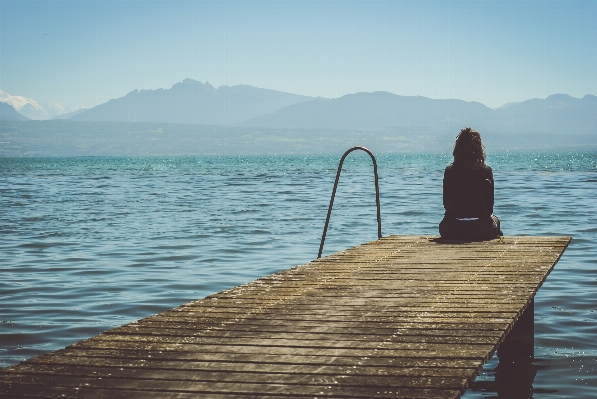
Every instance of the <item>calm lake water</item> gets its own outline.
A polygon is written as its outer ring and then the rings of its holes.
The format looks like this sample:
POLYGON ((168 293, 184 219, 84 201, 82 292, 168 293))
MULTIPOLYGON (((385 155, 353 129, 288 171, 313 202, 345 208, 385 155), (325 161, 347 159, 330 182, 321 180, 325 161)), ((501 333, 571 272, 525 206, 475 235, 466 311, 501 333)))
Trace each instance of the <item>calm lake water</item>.
MULTIPOLYGON (((55 350, 100 332, 316 258, 339 157, 335 156, 286 156, 142 158, 0 158, 0 368, 45 352, 55 350)), ((535 364, 537 371, 533 385, 533 398, 597 398, 597 152, 533 153, 489 153, 488 162, 493 168, 496 182, 496 214, 501 218, 504 235, 573 235, 573 241, 535 298, 535 364)), ((448 154, 378 155, 383 234, 437 235, 437 226, 443 215, 441 191, 443 168, 452 160, 448 154)), ((352 153, 344 167, 323 255, 376 239, 375 199, 370 158, 352 153)), ((497 361, 495 355, 465 398, 496 396, 491 384, 497 361)))

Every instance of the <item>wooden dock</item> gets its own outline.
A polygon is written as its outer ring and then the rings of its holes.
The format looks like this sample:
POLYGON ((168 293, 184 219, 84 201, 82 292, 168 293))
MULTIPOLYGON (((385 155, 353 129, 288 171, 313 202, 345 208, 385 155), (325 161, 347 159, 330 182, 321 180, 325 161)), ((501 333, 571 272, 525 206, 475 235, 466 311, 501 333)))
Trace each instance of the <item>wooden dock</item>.
POLYGON ((483 242, 443 242, 432 237, 392 236, 328 256, 103 333, 55 352, 37 357, 0 371, 0 397, 133 398, 248 398, 332 397, 353 398, 458 398, 473 381, 476 375, 513 328, 569 243, 570 237, 510 237, 483 242))

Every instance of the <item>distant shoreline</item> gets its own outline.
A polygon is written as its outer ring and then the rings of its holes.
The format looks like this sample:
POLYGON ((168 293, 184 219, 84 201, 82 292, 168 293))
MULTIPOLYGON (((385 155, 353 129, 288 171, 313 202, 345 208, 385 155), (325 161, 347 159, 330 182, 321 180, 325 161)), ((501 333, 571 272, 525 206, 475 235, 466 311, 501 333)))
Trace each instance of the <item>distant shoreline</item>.
MULTIPOLYGON (((414 128, 361 129, 345 130, 321 129, 283 129, 164 123, 132 122, 80 122, 64 120, 44 121, 0 121, 0 157, 111 156, 164 156, 207 155, 333 154, 340 153, 354 145, 366 146, 376 153, 421 153, 450 152, 458 129, 434 130, 426 127, 414 128)), ((569 151, 597 149, 597 132, 582 133, 574 132, 551 133, 531 132, 494 132, 481 130, 488 151, 532 151, 536 150, 569 151)))

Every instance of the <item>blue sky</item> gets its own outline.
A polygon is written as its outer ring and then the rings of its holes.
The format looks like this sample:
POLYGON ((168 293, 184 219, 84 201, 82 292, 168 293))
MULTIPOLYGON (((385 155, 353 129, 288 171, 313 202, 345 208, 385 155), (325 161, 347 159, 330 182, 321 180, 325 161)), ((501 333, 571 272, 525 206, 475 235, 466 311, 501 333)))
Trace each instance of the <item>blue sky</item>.
POLYGON ((54 101, 69 107, 83 106, 90 107, 124 95, 134 89, 168 88, 187 77, 216 86, 243 84, 312 96, 337 97, 350 93, 383 90, 402 95, 420 95, 433 98, 457 98, 497 108, 507 102, 546 97, 557 92, 579 97, 597 92, 597 1, 352 1, 217 1, 10 1, 0 0, 0 90, 41 101, 54 101))

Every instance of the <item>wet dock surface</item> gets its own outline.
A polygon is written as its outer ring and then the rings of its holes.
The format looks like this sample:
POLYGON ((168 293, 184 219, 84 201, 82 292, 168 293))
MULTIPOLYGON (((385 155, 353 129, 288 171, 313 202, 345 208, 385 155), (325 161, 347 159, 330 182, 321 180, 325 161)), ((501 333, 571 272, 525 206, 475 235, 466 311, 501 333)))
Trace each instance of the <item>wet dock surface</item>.
POLYGON ((0 397, 169 398, 209 397, 214 398, 366 397, 457 398, 466 391, 483 365, 507 337, 570 242, 570 237, 510 237, 482 242, 456 242, 416 236, 391 236, 340 252, 111 330, 58 351, 37 357, 0 371, 0 397))

